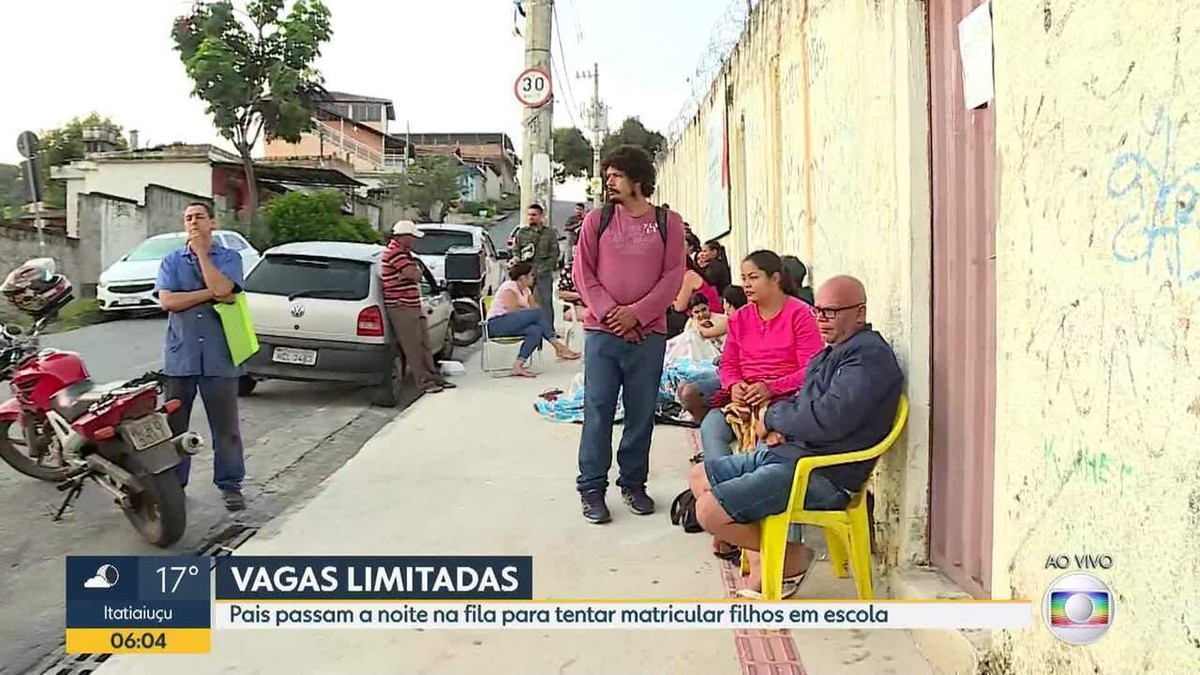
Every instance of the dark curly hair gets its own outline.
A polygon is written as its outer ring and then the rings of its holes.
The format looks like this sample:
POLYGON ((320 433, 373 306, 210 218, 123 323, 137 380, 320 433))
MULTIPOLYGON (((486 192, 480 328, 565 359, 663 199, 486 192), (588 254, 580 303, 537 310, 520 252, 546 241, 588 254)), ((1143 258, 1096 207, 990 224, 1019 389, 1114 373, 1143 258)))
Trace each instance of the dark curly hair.
POLYGON ((656 169, 650 156, 644 148, 634 145, 622 145, 613 150, 602 162, 602 172, 611 167, 623 173, 633 183, 639 185, 643 197, 649 198, 653 195, 656 185, 656 169))

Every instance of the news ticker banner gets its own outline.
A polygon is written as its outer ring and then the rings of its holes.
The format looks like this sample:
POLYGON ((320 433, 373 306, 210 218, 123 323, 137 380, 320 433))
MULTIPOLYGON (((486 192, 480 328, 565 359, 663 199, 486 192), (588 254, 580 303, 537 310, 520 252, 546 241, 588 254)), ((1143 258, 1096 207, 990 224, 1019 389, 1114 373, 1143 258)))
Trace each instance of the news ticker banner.
POLYGON ((484 630, 545 629, 889 629, 1030 628, 1034 611, 1029 601, 877 601, 767 602, 752 600, 534 600, 532 557, 330 557, 231 556, 213 559, 198 557, 90 557, 68 557, 66 637, 67 653, 204 653, 210 651, 212 630, 467 629, 484 630))

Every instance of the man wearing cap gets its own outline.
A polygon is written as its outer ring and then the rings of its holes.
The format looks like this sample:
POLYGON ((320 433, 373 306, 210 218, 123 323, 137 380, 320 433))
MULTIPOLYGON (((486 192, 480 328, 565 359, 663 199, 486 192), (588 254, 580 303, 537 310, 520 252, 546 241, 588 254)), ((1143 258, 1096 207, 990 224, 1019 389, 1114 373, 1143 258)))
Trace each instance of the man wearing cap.
POLYGON ((456 386, 441 375, 428 344, 427 322, 421 309, 419 284, 423 276, 423 268, 412 253, 415 238, 424 236, 412 221, 401 220, 392 227, 392 236, 381 258, 381 279, 385 307, 392 327, 416 384, 425 393, 436 393, 456 386))

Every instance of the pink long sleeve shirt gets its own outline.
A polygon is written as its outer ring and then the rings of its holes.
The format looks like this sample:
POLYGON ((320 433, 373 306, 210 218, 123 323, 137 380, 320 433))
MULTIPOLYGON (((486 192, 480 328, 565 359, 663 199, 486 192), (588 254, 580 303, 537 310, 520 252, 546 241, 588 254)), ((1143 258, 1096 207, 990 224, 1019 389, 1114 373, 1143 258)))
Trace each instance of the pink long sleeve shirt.
POLYGON ((686 257, 685 234, 680 216, 671 210, 667 217, 667 235, 665 246, 657 225, 654 208, 635 218, 621 206, 617 206, 612 219, 602 235, 598 236, 601 209, 595 209, 586 215, 580 230, 578 249, 573 268, 573 280, 587 308, 584 318, 584 330, 599 330, 612 333, 604 324, 605 317, 618 306, 630 306, 644 332, 667 333, 666 313, 682 286, 686 257))
POLYGON ((783 309, 768 322, 762 319, 755 304, 749 303, 738 309, 729 319, 725 346, 722 352, 719 370, 722 388, 728 390, 735 382, 765 383, 775 399, 801 389, 810 360, 823 349, 825 345, 809 306, 799 299, 788 297, 783 309))

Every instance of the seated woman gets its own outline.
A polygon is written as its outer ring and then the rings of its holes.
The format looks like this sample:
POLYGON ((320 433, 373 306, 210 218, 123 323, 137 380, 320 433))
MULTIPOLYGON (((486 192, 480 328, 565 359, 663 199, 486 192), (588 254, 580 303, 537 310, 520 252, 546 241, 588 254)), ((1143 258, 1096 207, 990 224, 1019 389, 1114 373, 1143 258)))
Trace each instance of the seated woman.
POLYGON ((687 257, 686 262, 687 267, 681 287, 673 304, 668 310, 668 338, 674 337, 682 332, 687 325, 689 306, 692 296, 698 293, 705 295, 709 302, 709 308, 715 310, 722 307, 721 298, 715 287, 704 277, 698 265, 692 257, 687 257))
POLYGON ((532 288, 535 278, 531 264, 525 262, 517 262, 507 271, 510 278, 501 285, 488 312, 487 320, 488 334, 493 337, 525 337, 511 371, 514 376, 533 377, 537 375, 525 368, 525 363, 544 340, 552 343, 559 359, 572 360, 580 358, 579 353, 573 351, 561 340, 557 338, 555 331, 539 308, 534 307, 532 288))
POLYGON ((701 251, 697 256, 697 263, 704 277, 722 294, 732 283, 731 272, 725 249, 716 239, 705 242, 701 251))
MULTIPOLYGON (((709 403, 713 396, 721 387, 719 372, 714 369, 691 378, 677 392, 681 404, 695 422, 703 420, 710 408, 709 403)), ((748 303, 743 287, 730 285, 723 292, 723 305, 726 322, 726 335, 728 328, 728 318, 732 317, 736 311, 748 303)), ((701 453, 692 459, 700 460, 701 453)), ((720 345, 723 351, 725 339, 720 345)))
POLYGON ((792 295, 806 302, 811 306, 814 304, 814 299, 812 287, 805 286, 805 282, 807 275, 807 267, 795 256, 788 255, 781 258, 785 269, 791 277, 794 285, 794 291, 792 295))
MULTIPOLYGON (((825 345, 810 307, 793 296, 794 286, 778 255, 770 251, 758 251, 749 255, 742 263, 742 279, 749 303, 731 317, 719 368, 721 388, 706 402, 710 408, 703 418, 700 432, 702 449, 705 459, 732 454, 734 434, 721 407, 727 402, 759 407, 797 392, 802 385, 809 362, 825 345)), ((715 553, 722 558, 735 556, 741 553, 717 543, 715 553)), ((800 527, 793 526, 792 541, 799 541, 800 527)))

